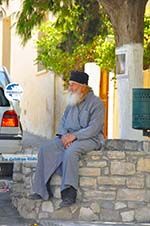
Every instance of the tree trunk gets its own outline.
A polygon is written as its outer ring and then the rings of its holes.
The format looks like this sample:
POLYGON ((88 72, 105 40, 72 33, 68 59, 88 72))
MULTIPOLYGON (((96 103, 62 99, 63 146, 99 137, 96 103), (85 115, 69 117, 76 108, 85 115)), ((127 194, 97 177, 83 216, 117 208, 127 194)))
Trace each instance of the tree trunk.
MULTIPOLYGON (((145 7, 148 0, 98 0, 103 6, 111 20, 113 28, 114 28, 116 44, 117 48, 116 49, 116 55, 125 60, 122 62, 123 68, 122 72, 117 72, 117 78, 119 101, 119 130, 120 128, 119 134, 119 138, 124 139, 133 139, 139 140, 143 139, 142 132, 132 129, 132 88, 139 88, 143 87, 143 45, 144 21, 144 17, 145 7)), ((117 62, 117 67, 122 65, 117 62)))
POLYGON ((143 43, 144 20, 144 17, 145 7, 148 0, 99 0, 99 1, 102 5, 110 18, 115 33, 116 45, 120 46, 124 44, 135 43, 143 43))

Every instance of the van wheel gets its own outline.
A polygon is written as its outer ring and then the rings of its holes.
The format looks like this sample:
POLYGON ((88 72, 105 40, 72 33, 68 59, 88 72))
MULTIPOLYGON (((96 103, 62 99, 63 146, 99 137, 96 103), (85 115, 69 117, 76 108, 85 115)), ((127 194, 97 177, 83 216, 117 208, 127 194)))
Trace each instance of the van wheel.
POLYGON ((13 163, 0 163, 0 177, 11 177, 12 179, 13 171, 13 163))

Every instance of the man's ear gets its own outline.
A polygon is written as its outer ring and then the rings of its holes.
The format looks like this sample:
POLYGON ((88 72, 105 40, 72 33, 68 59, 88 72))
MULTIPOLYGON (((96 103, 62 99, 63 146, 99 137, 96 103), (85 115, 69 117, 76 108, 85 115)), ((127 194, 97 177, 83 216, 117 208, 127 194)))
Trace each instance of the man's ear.
POLYGON ((81 89, 80 89, 82 93, 84 93, 86 89, 86 85, 81 85, 81 89))

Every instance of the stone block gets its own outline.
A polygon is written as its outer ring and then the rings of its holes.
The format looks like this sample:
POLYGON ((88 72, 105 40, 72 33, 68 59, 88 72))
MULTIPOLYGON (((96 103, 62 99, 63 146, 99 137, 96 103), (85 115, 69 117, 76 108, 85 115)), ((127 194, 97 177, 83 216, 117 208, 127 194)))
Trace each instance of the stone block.
POLYGON ((61 185, 61 177, 60 176, 55 174, 56 175, 53 175, 51 180, 50 183, 52 185, 61 185))
POLYGON ((121 221, 121 218, 118 211, 107 209, 101 209, 100 216, 100 220, 103 221, 112 222, 110 221, 115 222, 121 221))
POLYGON ((91 155, 91 160, 95 160, 94 161, 102 159, 101 158, 101 156, 99 155, 93 155, 92 157, 91 155))
POLYGON ((97 190, 104 191, 116 191, 117 189, 117 187, 109 186, 104 186, 106 185, 102 186, 98 186, 97 189, 97 190))
POLYGON ((91 151, 87 153, 86 152, 86 156, 101 156, 102 154, 102 152, 98 150, 95 151, 94 149, 93 151, 91 151))
POLYGON ((110 167, 111 171, 111 174, 114 175, 126 175, 124 176, 130 175, 134 175, 135 173, 135 164, 129 162, 117 161, 112 161, 111 164, 111 169, 110 167))
POLYGON ((42 220, 40 219, 45 219, 49 218, 49 213, 43 212, 45 213, 41 212, 40 212, 38 216, 39 219, 42 220))
POLYGON ((107 166, 107 162, 105 161, 88 161, 87 163, 87 167, 103 167, 107 166))
POLYGON ((78 212, 79 213, 80 206, 77 201, 76 203, 70 206, 70 209, 73 216, 78 212))
POLYGON ((79 162, 79 167, 83 167, 84 165, 84 163, 81 159, 79 162))
POLYGON ((96 213, 100 213, 100 207, 98 202, 95 202, 90 205, 90 206, 93 212, 96 213))
POLYGON ((126 160, 127 161, 131 162, 132 163, 136 164, 138 159, 138 156, 134 155, 127 155, 126 160))
POLYGON ((31 177, 29 176, 23 176, 23 180, 26 187, 27 186, 29 185, 31 188, 32 182, 31 177))
POLYGON ((100 202, 100 208, 105 209, 109 209, 113 210, 114 208, 114 201, 110 201, 104 200, 106 201, 103 200, 101 201, 100 202))
POLYGON ((115 208, 116 210, 123 209, 127 207, 127 204, 122 202, 116 202, 115 204, 115 208))
POLYGON ((22 182, 23 180, 23 175, 20 173, 13 173, 13 181, 16 182, 22 182))
POLYGON ((145 193, 145 202, 149 203, 150 201, 150 190, 146 190, 145 193))
POLYGON ((125 157, 125 152, 115 151, 108 151, 107 154, 108 158, 111 159, 124 159, 125 157))
POLYGON ((144 177, 131 177, 126 179, 128 180, 126 181, 128 189, 129 188, 144 188, 144 177))
POLYGON ((111 186, 119 185, 117 186, 121 185, 125 185, 125 178, 121 177, 119 177, 113 176, 115 177, 110 176, 106 177, 107 176, 102 176, 97 178, 99 179, 97 180, 99 185, 113 185, 111 186))
POLYGON ((102 168, 101 173, 103 175, 109 175, 110 172, 109 167, 104 167, 106 168, 102 168))
POLYGON ((133 210, 129 210, 131 211, 121 212, 122 221, 125 222, 130 222, 134 221, 134 211, 133 210))
POLYGON ((23 193, 24 189, 24 184, 20 183, 15 183, 17 184, 13 184, 12 189, 14 193, 23 193))
MULTIPOLYGON (((35 211, 38 215, 40 213, 40 209, 42 202, 43 201, 38 201, 40 200, 36 201, 35 207, 35 211)), ((30 191, 30 193, 29 196, 31 193, 30 191)))
POLYGON ((23 216, 24 218, 31 219, 36 219, 37 217, 36 210, 35 212, 36 206, 36 202, 35 200, 31 200, 25 199, 24 198, 20 200, 18 204, 18 209, 22 217, 23 216))
POLYGON ((37 162, 27 162, 23 163, 23 166, 27 168, 31 168, 33 170, 34 169, 35 171, 37 164, 37 162))
POLYGON ((83 197, 84 198, 87 200, 115 200, 116 194, 116 192, 114 191, 98 191, 92 190, 94 191, 88 190, 84 192, 83 197))
POLYGON ((150 152, 150 142, 148 141, 143 141, 143 148, 144 152, 150 152))
POLYGON ((145 156, 145 155, 143 151, 126 151, 126 154, 129 159, 130 159, 131 155, 133 157, 138 157, 145 156))
POLYGON ((129 140, 127 141, 125 141, 125 145, 124 146, 126 150, 137 151, 138 149, 138 142, 129 140))
POLYGON ((52 186, 52 192, 55 198, 61 199, 59 198, 61 198, 60 187, 60 186, 55 187, 57 186, 52 186))
POLYGON ((150 175, 146 175, 146 187, 149 188, 150 188, 150 175))
POLYGON ((82 186, 87 187, 96 187, 96 178, 86 177, 80 177, 79 183, 82 188, 82 186))
POLYGON ((42 207, 41 208, 43 212, 47 212, 52 213, 54 210, 52 203, 53 202, 48 201, 44 201, 42 204, 42 207))
POLYGON ((114 140, 107 140, 105 144, 105 147, 103 147, 107 150, 113 150, 111 151, 116 150, 123 150, 124 148, 124 141, 122 140, 116 139, 112 139, 114 140))
POLYGON ((31 174, 32 170, 30 169, 32 168, 22 167, 22 172, 24 175, 28 175, 31 174))
POLYGON ((90 221, 98 220, 98 216, 95 214, 93 212, 90 208, 81 207, 79 215, 79 220, 83 220, 90 221))
POLYGON ((131 209, 137 209, 145 206, 145 202, 143 201, 129 201, 128 204, 128 208, 131 209))
POLYGON ((62 200, 60 199, 58 199, 54 197, 53 200, 54 209, 56 210, 60 208, 60 204, 62 200))
POLYGON ((140 158, 137 163, 137 171, 144 172, 150 172, 150 158, 148 159, 140 158))
POLYGON ((13 172, 20 172, 21 170, 21 163, 16 163, 18 162, 14 163, 13 170, 13 172))
POLYGON ((144 223, 148 222, 149 224, 150 220, 150 208, 144 207, 143 208, 139 208, 135 210, 135 218, 137 222, 144 222, 144 223))
POLYGON ((59 220, 63 219, 64 220, 72 220, 72 216, 71 209, 68 207, 63 207, 65 208, 61 208, 59 209, 54 211, 51 215, 51 219, 59 220))
POLYGON ((79 171, 79 175, 82 176, 92 176, 90 177, 95 176, 100 176, 101 174, 101 170, 98 168, 90 168, 86 167, 84 168, 80 168, 79 171))
POLYGON ((128 189, 119 189, 117 192, 117 200, 121 200, 132 201, 144 201, 145 199, 145 192, 144 190, 128 189))

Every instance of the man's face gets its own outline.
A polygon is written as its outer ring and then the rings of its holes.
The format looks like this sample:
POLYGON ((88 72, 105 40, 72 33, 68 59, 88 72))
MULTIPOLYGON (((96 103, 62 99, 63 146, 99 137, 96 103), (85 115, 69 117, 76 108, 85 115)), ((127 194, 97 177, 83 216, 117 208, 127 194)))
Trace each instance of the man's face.
POLYGON ((81 93, 82 88, 82 84, 72 81, 69 81, 68 91, 74 93, 81 93))
POLYGON ((68 91, 68 99, 67 101, 69 105, 73 105, 72 106, 77 104, 81 102, 81 98, 82 90, 83 85, 80 84, 76 82, 72 81, 69 82, 68 91))

